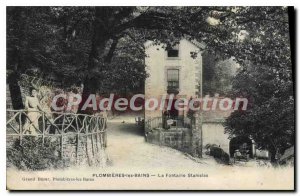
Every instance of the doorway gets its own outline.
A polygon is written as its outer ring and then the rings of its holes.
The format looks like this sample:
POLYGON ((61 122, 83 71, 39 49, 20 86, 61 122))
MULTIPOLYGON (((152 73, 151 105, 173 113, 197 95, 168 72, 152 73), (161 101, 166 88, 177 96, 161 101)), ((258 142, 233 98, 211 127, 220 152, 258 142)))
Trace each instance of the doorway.
POLYGON ((238 136, 236 137, 235 137, 230 140, 229 147, 230 153, 230 157, 233 157, 236 150, 245 150, 249 152, 246 154, 249 154, 250 158, 253 158, 253 145, 252 140, 247 137, 243 136, 238 136))

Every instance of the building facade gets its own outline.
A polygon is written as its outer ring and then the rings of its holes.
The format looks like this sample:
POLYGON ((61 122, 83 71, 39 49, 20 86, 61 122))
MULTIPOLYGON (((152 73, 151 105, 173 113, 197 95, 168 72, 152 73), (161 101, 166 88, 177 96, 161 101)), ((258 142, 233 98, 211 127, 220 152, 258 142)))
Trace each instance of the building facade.
MULTIPOLYGON (((201 55, 199 55, 195 58, 191 58, 191 52, 200 50, 195 44, 194 44, 185 39, 180 41, 180 43, 171 50, 165 50, 163 45, 154 45, 153 42, 149 42, 145 43, 146 53, 147 56, 145 60, 146 66, 146 70, 149 76, 146 80, 145 85, 145 96, 146 100, 151 98, 155 98, 159 100, 163 99, 168 100, 170 95, 173 94, 174 96, 174 100, 181 98, 188 98, 186 99, 194 98, 198 95, 199 91, 199 86, 201 73, 202 59, 201 55)), ((162 116, 162 112, 159 107, 153 111, 145 111, 145 118, 146 120, 152 117, 162 116)), ((186 116, 187 111, 183 111, 178 114, 179 117, 186 116)))
MULTIPOLYGON (((152 110, 145 110, 145 123, 146 136, 149 137, 148 141, 181 149, 188 151, 188 146, 192 146, 193 140, 192 122, 189 118, 189 109, 184 107, 183 111, 179 111, 174 108, 175 101, 181 98, 189 99, 202 97, 202 76, 203 58, 200 50, 204 45, 184 39, 182 39, 179 44, 170 49, 166 50, 163 44, 157 45, 150 41, 145 43, 146 55, 145 62, 146 66, 146 70, 149 75, 145 82, 145 98, 146 102, 152 99, 156 99, 162 101, 152 110), (166 119, 174 119, 175 123, 166 124, 166 119), (171 109, 165 108, 173 97, 171 109), (197 56, 192 58, 191 53, 198 52, 197 56), (164 100, 166 104, 160 104, 164 100), (191 124, 190 126, 186 124, 191 124)), ((254 157, 256 153, 264 153, 255 149, 254 141, 248 138, 243 138, 239 137, 229 139, 229 135, 225 133, 225 129, 223 125, 225 118, 229 116, 231 111, 208 111, 202 113, 201 128, 202 126, 201 141, 202 149, 209 144, 216 144, 232 157, 234 152, 238 148, 243 144, 247 143, 249 149, 250 157, 254 157)), ((269 156, 266 152, 263 156, 269 156)))

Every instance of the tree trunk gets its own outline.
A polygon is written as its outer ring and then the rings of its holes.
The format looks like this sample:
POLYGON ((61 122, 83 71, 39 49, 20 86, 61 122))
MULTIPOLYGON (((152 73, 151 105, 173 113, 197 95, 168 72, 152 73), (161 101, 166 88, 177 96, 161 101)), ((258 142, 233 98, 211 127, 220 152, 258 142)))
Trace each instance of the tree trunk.
POLYGON ((17 110, 22 109, 24 108, 21 91, 19 84, 18 85, 19 77, 18 75, 15 71, 9 75, 7 79, 7 84, 8 82, 11 98, 13 109, 17 110))
POLYGON ((88 67, 87 68, 87 74, 84 81, 83 85, 82 100, 79 106, 80 109, 80 113, 90 113, 88 112, 82 111, 81 109, 83 105, 89 96, 91 94, 95 94, 101 90, 97 84, 97 80, 102 79, 94 75, 94 70, 95 72, 97 68, 98 70, 104 63, 102 58, 100 57, 102 56, 104 52, 105 46, 106 41, 103 40, 102 43, 97 46, 93 46, 90 54, 88 67))
POLYGON ((82 107, 89 96, 91 94, 95 94, 101 90, 97 84, 97 80, 102 79, 100 78, 95 76, 93 72, 100 68, 104 65, 105 51, 107 42, 108 42, 113 35, 110 34, 107 29, 106 22, 104 21, 108 20, 104 18, 103 14, 105 14, 107 10, 106 11, 104 7, 103 9, 96 9, 95 16, 93 37, 92 38, 92 45, 90 53, 89 58, 87 69, 87 73, 84 82, 83 87, 82 100, 79 106, 79 108, 78 112, 88 114, 95 113, 91 110, 87 111, 82 111, 82 107))
POLYGON ((277 164, 278 162, 277 155, 276 154, 277 152, 275 148, 273 147, 272 146, 269 150, 270 154, 270 159, 272 163, 277 164))

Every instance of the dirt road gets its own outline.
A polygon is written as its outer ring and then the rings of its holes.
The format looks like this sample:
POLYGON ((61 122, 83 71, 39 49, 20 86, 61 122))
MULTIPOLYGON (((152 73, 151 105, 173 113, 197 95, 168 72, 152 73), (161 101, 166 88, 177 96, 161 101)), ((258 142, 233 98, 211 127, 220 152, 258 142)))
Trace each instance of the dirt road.
POLYGON ((143 131, 135 124, 134 117, 117 117, 112 120, 108 120, 108 142, 107 151, 113 166, 120 168, 125 167, 135 167, 150 168, 163 167, 168 168, 175 167, 179 167, 183 168, 188 167, 199 167, 200 163, 195 162, 181 152, 171 148, 155 145, 145 142, 143 131))

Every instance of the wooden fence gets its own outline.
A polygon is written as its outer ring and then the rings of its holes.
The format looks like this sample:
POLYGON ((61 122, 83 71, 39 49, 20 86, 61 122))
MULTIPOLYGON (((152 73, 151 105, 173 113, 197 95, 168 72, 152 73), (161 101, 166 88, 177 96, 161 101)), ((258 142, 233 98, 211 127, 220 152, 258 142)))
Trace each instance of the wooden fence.
POLYGON ((15 139, 19 139, 21 145, 25 137, 37 137, 42 138, 43 144, 46 138, 57 138, 60 142, 60 146, 61 158, 68 158, 72 160, 78 165, 85 158, 90 166, 99 157, 99 153, 106 147, 107 140, 106 131, 106 118, 100 116, 92 115, 68 113, 61 113, 55 112, 47 113, 40 111, 12 110, 7 110, 6 133, 7 141, 15 141, 15 139))

